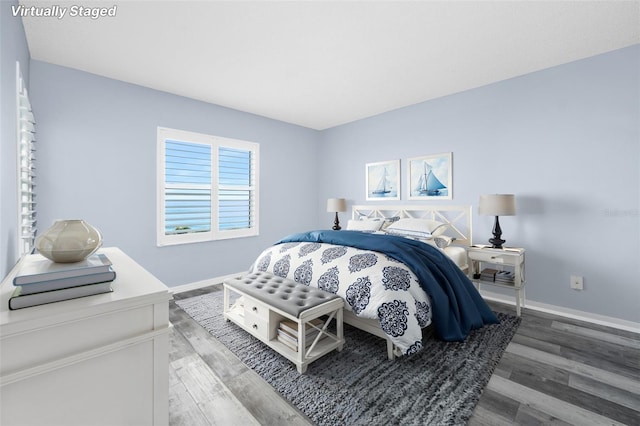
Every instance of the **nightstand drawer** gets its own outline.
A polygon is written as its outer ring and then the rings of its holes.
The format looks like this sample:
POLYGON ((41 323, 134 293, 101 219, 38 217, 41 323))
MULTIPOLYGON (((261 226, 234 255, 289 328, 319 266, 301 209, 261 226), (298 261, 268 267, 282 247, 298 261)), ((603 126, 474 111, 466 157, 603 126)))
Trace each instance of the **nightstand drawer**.
POLYGON ((484 251, 469 251, 469 257, 473 260, 486 262, 499 263, 503 263, 508 262, 508 255, 503 254, 499 253, 484 251))

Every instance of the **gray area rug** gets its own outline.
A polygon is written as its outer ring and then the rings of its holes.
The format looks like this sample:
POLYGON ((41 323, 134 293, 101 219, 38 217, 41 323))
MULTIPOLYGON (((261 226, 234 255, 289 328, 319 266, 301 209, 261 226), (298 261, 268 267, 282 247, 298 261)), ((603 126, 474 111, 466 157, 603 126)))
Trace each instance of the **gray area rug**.
POLYGON ((466 424, 506 347, 515 333, 520 322, 520 318, 498 313, 501 324, 491 325, 472 332, 465 342, 443 342, 431 338, 426 341, 424 349, 417 354, 391 361, 386 358, 386 344, 384 340, 345 324, 345 346, 341 352, 335 351, 309 365, 306 374, 300 375, 293 364, 237 326, 224 320, 222 312, 222 290, 178 301, 179 306, 294 405, 318 425, 457 425, 466 424))

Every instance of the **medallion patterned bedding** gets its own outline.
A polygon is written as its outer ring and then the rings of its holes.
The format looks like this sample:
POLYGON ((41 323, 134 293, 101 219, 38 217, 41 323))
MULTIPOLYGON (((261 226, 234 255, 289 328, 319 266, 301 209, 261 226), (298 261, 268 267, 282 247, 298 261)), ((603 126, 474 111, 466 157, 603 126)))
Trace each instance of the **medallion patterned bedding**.
POLYGON ((360 317, 378 320, 381 328, 406 356, 422 349, 422 328, 428 326, 433 320, 436 336, 444 340, 463 340, 471 329, 498 321, 466 276, 451 260, 438 249, 427 244, 397 236, 368 234, 356 231, 313 231, 287 237, 261 253, 250 271, 264 271, 339 295, 345 300, 345 307, 360 317))

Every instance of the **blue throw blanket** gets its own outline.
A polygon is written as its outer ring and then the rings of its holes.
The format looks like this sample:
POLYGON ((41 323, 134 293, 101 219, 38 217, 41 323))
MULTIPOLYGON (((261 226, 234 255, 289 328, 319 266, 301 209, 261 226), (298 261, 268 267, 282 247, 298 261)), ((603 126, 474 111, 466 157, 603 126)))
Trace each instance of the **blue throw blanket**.
POLYGON ((357 231, 336 231, 322 230, 291 235, 281 240, 276 244, 288 242, 314 242, 348 246, 383 253, 407 265, 419 279, 421 285, 432 301, 432 314, 436 336, 445 341, 463 341, 471 330, 481 327, 486 324, 499 323, 498 319, 487 305, 466 275, 459 269, 456 264, 437 248, 421 242, 397 236, 389 235, 369 234, 357 231))

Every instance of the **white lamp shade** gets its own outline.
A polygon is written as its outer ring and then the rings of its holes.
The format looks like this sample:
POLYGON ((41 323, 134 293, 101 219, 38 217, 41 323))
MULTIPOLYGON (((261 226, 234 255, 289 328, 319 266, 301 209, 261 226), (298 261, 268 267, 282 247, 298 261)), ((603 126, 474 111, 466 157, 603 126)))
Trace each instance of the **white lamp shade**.
POLYGON ((515 196, 512 194, 490 194, 480 196, 478 213, 481 215, 500 216, 510 216, 516 214, 515 201, 515 196))
POLYGON ((346 210, 346 200, 342 198, 330 198, 327 202, 327 212, 345 212, 346 210))

